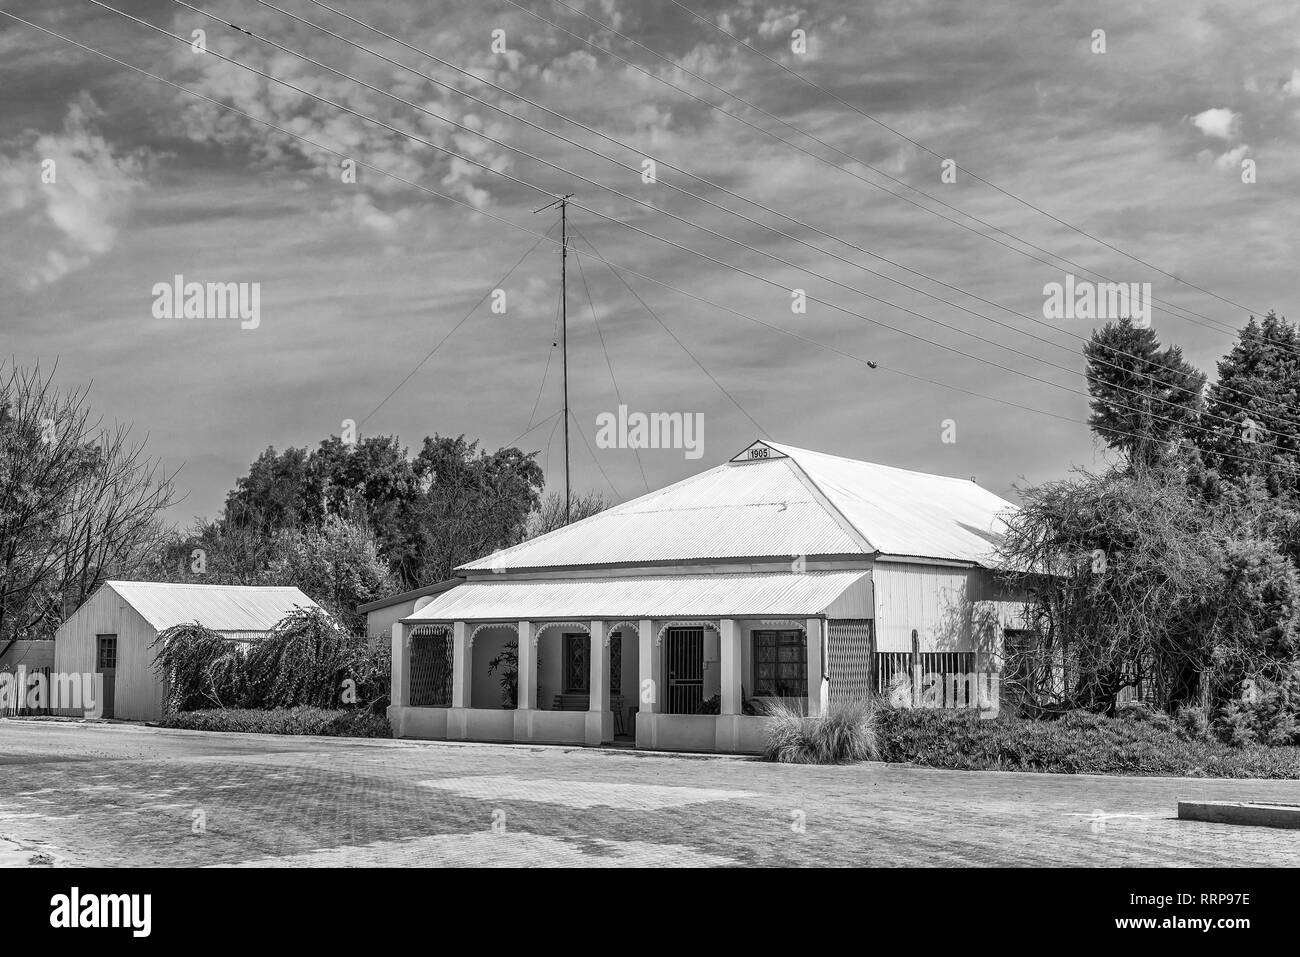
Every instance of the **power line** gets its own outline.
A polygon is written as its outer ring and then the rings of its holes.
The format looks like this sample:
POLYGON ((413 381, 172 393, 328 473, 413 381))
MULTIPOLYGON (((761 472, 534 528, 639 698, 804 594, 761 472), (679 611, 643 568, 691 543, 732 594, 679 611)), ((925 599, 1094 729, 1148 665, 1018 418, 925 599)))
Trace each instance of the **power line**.
POLYGON ((555 413, 556 419, 549 435, 546 450, 546 475, 549 479, 551 454, 555 433, 559 426, 565 410, 561 409, 555 413))
MULTIPOLYGON (((817 348, 832 353, 869 368, 1027 412, 1081 425, 1088 426, 1086 421, 1008 400, 880 364, 811 338, 764 321, 634 269, 610 261, 593 248, 592 255, 617 272, 638 277, 691 299, 817 348)), ((338 157, 351 158, 350 154, 312 139, 184 86, 4 10, 0 14, 181 92, 338 157)), ((556 240, 457 198, 357 158, 357 165, 482 216, 559 246, 556 240)), ((1218 457, 1254 462, 1256 458, 1217 452, 1218 457)), ((1111 430, 1113 434, 1134 438, 1145 438, 1122 430, 1111 430)), ((585 255, 574 248, 575 255, 585 255)))
POLYGON ((506 445, 512 446, 519 442, 522 438, 561 414, 563 410, 556 410, 556 411, 536 422, 506 445))
MULTIPOLYGON (((580 257, 575 256, 580 276, 589 305, 592 318, 607 365, 609 371, 617 402, 620 406, 624 404, 622 399, 619 385, 599 322, 597 318, 594 303, 580 257)), ((634 445, 633 450, 646 492, 650 491, 638 449, 634 445)))
MULTIPOLYGON (((1073 375, 1075 371, 887 300, 752 246, 631 196, 435 113, 405 99, 233 24, 232 29, 268 43, 295 56, 440 120, 637 204, 797 270, 950 330, 1036 362, 1052 365, 1073 375)), ((482 162, 365 114, 245 63, 208 49, 211 55, 304 95, 525 187, 548 196, 553 195, 547 190, 482 162)), ((850 316, 1002 371, 1089 399, 1090 395, 1046 378, 1016 369, 898 327, 805 292, 804 298, 850 316)), ((577 202, 571 203, 578 208, 724 268, 737 272, 786 292, 793 291, 783 283, 722 260, 577 202)), ((155 25, 96 0, 89 0, 93 4, 189 46, 189 41, 155 25)), ((1131 411, 1147 414, 1147 410, 1121 406, 1131 411)), ((211 19, 220 20, 213 15, 191 7, 211 19)))
MULTIPOLYGON (((691 192, 659 178, 658 183, 761 228, 767 230, 823 255, 827 255, 845 264, 960 310, 972 316, 998 325, 1020 335, 1025 335, 1052 347, 1073 355, 1074 351, 1051 340, 1030 333, 982 314, 960 304, 877 271, 805 241, 800 238, 716 203, 701 195, 691 192)), ((938 278, 904 265, 787 214, 783 213, 727 188, 665 162, 665 167, 676 170, 693 179, 724 192, 742 201, 808 229, 834 241, 961 294, 1031 322, 1072 336, 1083 342, 1088 342, 1086 338, 1032 316, 1021 313, 1004 305, 943 281, 938 278)), ((256 0, 261 4, 355 48, 371 54, 387 62, 448 90, 489 108, 508 118, 525 124, 532 128, 607 161, 635 174, 637 170, 609 156, 524 118, 508 112, 491 103, 387 56, 382 53, 327 29, 311 21, 283 9, 267 0, 256 0)), ((640 152, 633 146, 583 124, 563 114, 543 106, 535 101, 478 77, 432 54, 373 27, 318 0, 311 1, 365 28, 467 76, 561 119, 627 149, 640 152)), ((235 26, 240 31, 323 67, 339 75, 354 79, 312 59, 301 55, 272 41, 235 26)), ((1102 359, 1097 359, 1103 364, 1132 375, 1136 375, 1154 382, 1160 382, 1156 377, 1139 369, 1129 369, 1102 359)), ((470 128, 452 124, 498 145, 534 159, 538 158, 470 128)), ((909 311, 891 301, 873 296, 853 287, 847 287, 885 305, 909 311)), ((181 0, 176 0, 177 3, 212 19, 220 19, 181 0)), ((1037 360, 1073 375, 1076 370, 1040 358, 1037 360)), ((1142 362, 1142 358, 1108 346, 1110 352, 1142 362)), ((1184 393, 1200 395, 1177 384, 1161 383, 1184 393)), ((666 212, 666 214, 718 236, 716 232, 666 212)), ((795 268, 802 268, 783 259, 759 252, 795 268)), ((1119 390, 1138 395, 1143 393, 1118 385, 1119 390)), ((640 204, 659 213, 664 211, 649 204, 640 204)), ((566 169, 547 163, 560 171, 575 175, 566 169)), ((619 196, 640 202, 618 191, 613 191, 619 196)), ((736 243, 747 249, 755 249, 747 244, 736 243)), ((443 119, 427 110, 421 110, 432 116, 443 119)), ((1237 407, 1241 411, 1249 414, 1249 410, 1237 407)), ((817 273, 811 273, 821 278, 826 278, 817 273)), ((730 237, 721 237, 735 243, 730 237)), ((412 106, 407 100, 400 101, 412 106)), ((910 313, 925 318, 918 313, 910 313)))
POLYGON ((556 315, 553 327, 552 346, 547 352, 547 359, 535 403, 529 418, 529 425, 532 423, 541 399, 556 345, 555 337, 558 329, 560 306, 559 298, 557 297, 556 315))
MULTIPOLYGON (((648 314, 653 318, 724 395, 757 429, 760 437, 769 434, 725 387, 720 383, 695 355, 665 323, 616 269, 606 262, 605 264, 613 276, 617 278, 648 314)), ((597 252, 596 248, 581 230, 575 226, 574 231, 593 252, 597 252)))
MULTIPOLYGON (((1259 312, 1195 284, 1189 282, 1058 217, 1023 198, 995 184, 954 162, 956 168, 982 184, 1069 229, 1137 263, 1224 303, 1251 313, 1259 312)), ((678 0, 669 0, 696 19, 728 37, 807 85, 936 158, 945 159, 939 153, 826 89, 730 32, 715 22, 704 17, 678 0)), ((554 0, 567 7, 563 0, 554 0)))
POLYGON ((460 321, 455 324, 414 367, 359 424, 363 425, 385 405, 423 366, 460 327, 465 324, 495 289, 500 288, 547 236, 551 230, 536 240, 511 268, 491 287, 487 289, 460 321))
MULTIPOLYGON (((940 199, 888 173, 796 126, 683 66, 677 61, 621 33, 611 25, 590 14, 557 0, 552 1, 592 22, 621 39, 637 46, 683 73, 845 158, 909 190, 1022 244, 1061 261, 1086 274, 1111 282, 1108 277, 1060 254, 1048 250, 940 199)), ((1060 267, 955 220, 908 197, 894 192, 846 168, 835 164, 797 144, 783 138, 643 68, 609 49, 546 18, 513 0, 504 0, 526 14, 621 62, 640 73, 766 136, 797 150, 834 169, 985 239, 991 240, 1023 256, 1055 269, 1060 267)), ((1161 311, 1180 319, 1217 331, 1235 334, 1237 330, 1209 317, 1154 296, 1152 300, 1166 306, 1161 311), (1194 316, 1213 324, 1200 323, 1188 316, 1194 316)))
POLYGON ((614 485, 597 458, 586 437, 585 432, 575 414, 570 409, 570 415, 574 424, 577 428, 578 433, 592 460, 615 495, 616 500, 622 500, 623 496, 614 485))

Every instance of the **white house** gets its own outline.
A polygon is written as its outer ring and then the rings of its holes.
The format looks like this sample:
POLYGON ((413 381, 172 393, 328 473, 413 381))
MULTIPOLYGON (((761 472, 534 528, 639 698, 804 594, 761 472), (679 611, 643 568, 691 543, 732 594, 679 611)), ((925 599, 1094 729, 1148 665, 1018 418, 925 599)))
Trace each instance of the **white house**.
POLYGON ((357 612, 366 616, 366 635, 372 643, 381 639, 387 641, 391 635, 392 625, 408 617, 425 604, 430 597, 446 591, 463 582, 459 577, 396 594, 357 606, 357 612))
POLYGON ((761 749, 766 719, 746 713, 753 699, 797 699, 812 714, 836 697, 862 695, 884 685, 899 670, 963 674, 997 669, 1003 629, 1014 628, 1020 606, 1001 584, 992 555, 1011 504, 968 480, 929 475, 758 440, 723 465, 459 568, 465 583, 435 596, 393 627, 392 725, 398 737, 466 740, 603 744, 625 735, 645 749, 753 752, 761 749), (489 663, 518 647, 518 701, 510 703, 489 663))
POLYGON ((234 642, 252 642, 261 638, 295 608, 314 608, 318 605, 296 587, 239 586, 123 581, 111 580, 100 586, 57 630, 54 645, 54 671, 66 674, 103 674, 103 716, 132 720, 154 720, 162 715, 166 692, 165 682, 152 669, 157 649, 150 647, 159 632, 175 625, 196 621, 234 642))

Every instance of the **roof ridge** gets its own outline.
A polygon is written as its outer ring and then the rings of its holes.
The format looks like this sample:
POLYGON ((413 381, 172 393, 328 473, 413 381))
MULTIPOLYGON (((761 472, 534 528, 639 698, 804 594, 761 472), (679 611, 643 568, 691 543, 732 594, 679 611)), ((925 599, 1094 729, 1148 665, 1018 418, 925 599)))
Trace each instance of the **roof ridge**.
POLYGON ((824 510, 828 511, 838 524, 860 539, 868 554, 876 552, 880 550, 870 539, 864 530, 855 523, 843 512, 817 480, 807 471, 795 456, 788 456, 788 461, 793 463, 798 475, 802 476, 804 481, 815 490, 815 495, 822 500, 818 503, 824 510))
POLYGON ((928 478, 965 483, 971 483, 971 479, 914 469, 863 460, 812 449, 805 449, 780 443, 766 443, 787 455, 791 459, 797 461, 799 454, 815 455, 843 462, 913 475, 922 475, 928 478))

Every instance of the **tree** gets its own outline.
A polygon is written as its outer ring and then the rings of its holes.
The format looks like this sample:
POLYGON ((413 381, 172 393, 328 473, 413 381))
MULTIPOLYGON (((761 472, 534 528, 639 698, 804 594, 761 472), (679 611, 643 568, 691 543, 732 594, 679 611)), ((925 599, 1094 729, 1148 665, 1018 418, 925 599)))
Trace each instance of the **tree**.
POLYGON ((1158 701, 1170 709, 1201 696, 1218 708, 1235 695, 1248 676, 1278 678, 1280 667, 1294 661, 1300 601, 1300 579, 1291 563, 1261 532, 1268 524, 1256 506, 1247 500, 1209 506, 1186 481, 1177 464, 1150 468, 1114 469, 1102 476, 1080 471, 1075 477, 1025 490, 1022 508, 1012 518, 1000 550, 1013 584, 1028 594, 1035 656, 1065 663, 1069 672, 1064 687, 1024 689, 1036 710, 1112 709, 1118 692, 1140 673, 1155 690, 1158 701))
POLYGON ((269 446, 250 466, 248 474, 238 479, 234 490, 227 495, 225 514, 227 521, 239 526, 250 524, 272 529, 291 527, 304 523, 311 491, 308 481, 308 457, 305 449, 290 448, 278 454, 269 446))
POLYGON ((221 524, 223 536, 231 529, 263 528, 266 535, 281 529, 319 528, 332 515, 373 528, 380 550, 406 589, 447 577, 453 567, 520 540, 529 515, 539 506, 543 477, 534 454, 510 447, 488 454, 463 437, 427 437, 419 454, 412 459, 394 436, 368 437, 351 446, 332 436, 310 453, 300 449, 266 450, 229 495, 221 524), (292 491, 280 487, 285 482, 295 483, 292 491))
POLYGON ((566 511, 563 496, 558 493, 551 493, 528 518, 523 535, 525 541, 558 529, 598 513, 609 507, 610 503, 601 492, 591 491, 571 497, 569 505, 569 520, 566 524, 566 511))
POLYGON ((1300 379, 1300 336, 1295 325, 1271 312, 1259 323, 1253 316, 1239 334, 1233 349, 1218 363, 1218 379, 1209 390, 1207 426, 1197 442, 1206 466, 1205 487, 1214 496, 1221 482, 1240 486, 1252 476, 1258 476, 1271 496, 1294 499, 1300 486, 1300 379))
POLYGON ((0 654, 15 638, 50 635, 60 622, 64 608, 82 603, 108 577, 128 577, 149 559, 164 531, 161 515, 174 501, 174 475, 144 456, 144 442, 133 442, 129 425, 102 426, 92 419, 87 389, 57 390, 51 374, 14 367, 0 377, 0 654))
POLYGON ((139 578, 210 584, 296 586, 348 628, 360 632, 365 618, 356 612, 357 606, 400 590, 374 534, 361 524, 332 514, 318 527, 269 529, 264 523, 198 522, 187 536, 173 532, 158 550, 152 562, 140 569, 139 578))
POLYGON ((358 605, 372 601, 398 590, 393 575, 381 555, 375 537, 364 527, 336 516, 330 516, 317 528, 303 530, 291 529, 279 531, 275 541, 275 555, 267 568, 266 577, 278 584, 291 584, 298 587, 354 633, 363 633, 366 617, 356 611, 358 605))
POLYGON ((436 435, 427 439, 413 466, 424 494, 415 514, 420 534, 418 547, 416 581, 438 581, 450 577, 453 568, 521 540, 530 514, 539 506, 545 477, 535 460, 536 453, 524 453, 516 448, 501 449, 491 454, 478 450, 478 442, 468 443, 463 435, 453 438, 436 435))
POLYGON ((1091 400, 1090 426, 1110 447, 1122 450, 1133 464, 1151 464, 1167 454, 1198 422, 1203 403, 1202 392, 1207 377, 1184 360, 1180 348, 1172 345, 1162 350, 1153 330, 1136 326, 1126 318, 1094 331, 1084 349, 1087 382, 1091 400))

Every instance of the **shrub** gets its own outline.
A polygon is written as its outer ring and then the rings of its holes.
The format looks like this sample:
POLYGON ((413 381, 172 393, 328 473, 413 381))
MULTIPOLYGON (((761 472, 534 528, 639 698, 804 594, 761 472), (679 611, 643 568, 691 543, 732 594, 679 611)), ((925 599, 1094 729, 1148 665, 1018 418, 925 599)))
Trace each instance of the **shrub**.
POLYGON ((165 706, 168 711, 186 711, 213 706, 220 707, 244 705, 248 689, 240 653, 232 641, 196 622, 173 626, 160 632, 150 646, 158 648, 153 667, 154 671, 167 682, 168 691, 165 706))
POLYGON ((233 732, 290 735, 315 735, 349 737, 382 738, 392 737, 391 727, 386 718, 363 710, 331 710, 308 707, 296 707, 289 709, 266 710, 230 709, 197 710, 166 715, 158 723, 159 727, 216 732, 233 732))
POLYGON ((374 714, 385 714, 390 701, 392 666, 392 651, 390 643, 381 641, 373 647, 361 646, 354 654, 347 667, 346 676, 354 679, 356 683, 357 705, 363 705, 374 714))
POLYGON ((302 705, 328 709, 338 703, 343 680, 353 662, 363 650, 362 640, 349 634, 332 618, 320 608, 297 608, 278 623, 267 636, 253 645, 246 658, 251 700, 261 707, 275 709, 302 705))
POLYGON ((805 715, 800 705, 781 700, 766 704, 765 711, 770 719, 766 746, 763 755, 765 760, 786 763, 809 764, 839 764, 873 759, 877 756, 876 723, 879 710, 871 700, 854 699, 846 702, 832 704, 825 712, 816 716, 805 715))
POLYGON ((877 717, 880 759, 946 769, 1024 771, 1067 773, 1222 777, 1300 778, 1300 748, 1252 746, 1235 747, 1211 738, 1197 738, 1186 726, 1192 715, 1177 723, 1141 716, 1139 709, 1126 709, 1117 717, 1108 718, 1091 712, 1073 711, 1055 720, 1034 720, 1005 715, 985 720, 970 712, 921 709, 881 709, 877 717))

